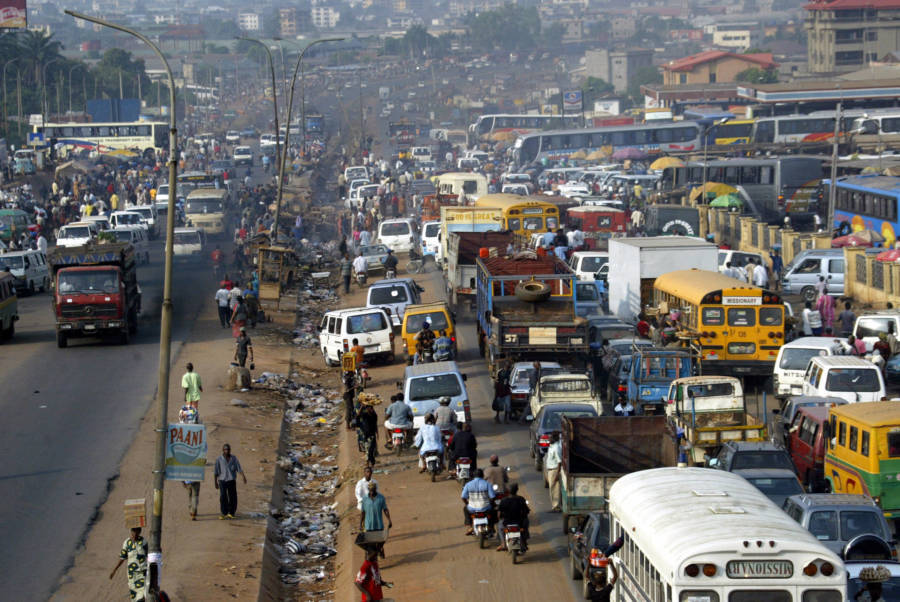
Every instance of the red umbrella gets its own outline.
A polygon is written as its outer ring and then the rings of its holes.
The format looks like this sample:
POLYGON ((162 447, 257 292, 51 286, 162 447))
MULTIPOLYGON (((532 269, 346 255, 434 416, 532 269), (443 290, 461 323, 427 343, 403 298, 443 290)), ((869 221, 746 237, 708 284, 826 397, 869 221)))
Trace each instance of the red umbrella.
POLYGON ((882 242, 883 238, 871 231, 867 230, 839 237, 832 240, 832 248, 853 247, 873 247, 876 242, 882 242))
POLYGON ((890 249, 877 254, 876 259, 880 261, 891 262, 900 260, 900 249, 890 249))

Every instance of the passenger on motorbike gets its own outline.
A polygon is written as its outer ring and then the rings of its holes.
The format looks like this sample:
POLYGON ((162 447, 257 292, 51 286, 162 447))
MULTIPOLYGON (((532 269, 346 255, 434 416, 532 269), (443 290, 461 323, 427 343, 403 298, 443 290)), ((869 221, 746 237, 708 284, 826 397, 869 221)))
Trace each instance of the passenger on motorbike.
MULTIPOLYGON (((495 496, 493 488, 484 478, 484 474, 483 470, 479 469, 475 471, 475 478, 468 482, 462 490, 461 497, 464 507, 464 511, 465 525, 467 526, 466 535, 473 535, 471 512, 486 512, 490 514, 493 507, 493 500, 495 496)), ((489 518, 489 529, 493 529, 493 523, 489 518)))
MULTIPOLYGON (((518 483, 512 483, 509 487, 509 495, 503 498, 498 505, 498 514, 504 528, 510 525, 518 525, 522 531, 521 544, 523 552, 527 550, 527 542, 529 533, 528 528, 529 522, 528 515, 530 510, 524 498, 518 495, 518 483)), ((501 542, 496 551, 502 551, 506 550, 506 544, 502 528, 500 531, 500 538, 501 542)))
POLYGON ((416 341, 422 344, 423 351, 433 350, 433 344, 436 338, 434 333, 430 327, 431 325, 429 320, 425 320, 420 331, 415 338, 416 341))
POLYGON ((442 463, 443 453, 443 445, 441 431, 436 425, 434 415, 428 413, 425 417, 425 424, 419 429, 413 445, 419 449, 419 461, 420 473, 426 471, 425 453, 435 451, 439 453, 439 463, 442 463))
POLYGON ((385 445, 388 449, 392 449, 392 430, 396 428, 404 429, 407 432, 412 429, 413 421, 413 413, 409 406, 404 402, 402 392, 391 397, 392 403, 385 411, 385 420, 384 424, 386 436, 386 441, 385 445))
POLYGON ((435 361, 448 361, 453 359, 453 340, 446 334, 446 330, 440 330, 440 336, 433 342, 433 352, 435 361))
POLYGON ((499 457, 495 454, 490 456, 489 460, 490 464, 489 467, 485 469, 485 479, 495 488, 495 492, 499 494, 505 494, 507 490, 508 475, 504 469, 499 466, 499 457))
POLYGON ((393 254, 392 250, 388 248, 387 255, 383 262, 384 267, 386 272, 390 270, 394 270, 395 275, 398 262, 397 258, 393 254))
POLYGON ((435 424, 441 431, 448 430, 452 432, 456 430, 457 417, 456 412, 449 407, 452 398, 444 396, 439 399, 439 407, 435 409, 434 414, 435 420, 435 424))
POLYGON ((471 432, 471 424, 467 422, 461 425, 453 436, 451 442, 451 461, 455 462, 459 458, 469 458, 471 462, 471 469, 474 471, 477 467, 477 442, 475 437, 471 432))

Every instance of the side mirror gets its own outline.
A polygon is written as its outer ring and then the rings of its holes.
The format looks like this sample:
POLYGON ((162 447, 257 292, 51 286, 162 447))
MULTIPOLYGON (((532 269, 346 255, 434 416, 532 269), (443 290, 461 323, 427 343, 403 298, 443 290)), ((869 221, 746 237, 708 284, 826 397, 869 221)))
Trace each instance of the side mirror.
POLYGON ((526 419, 527 422, 532 422, 534 419, 535 418, 531 415, 527 415, 525 419, 526 419))
POLYGON ((467 381, 467 374, 462 374, 462 379, 464 382, 467 381))
POLYGON ((776 415, 781 413, 781 410, 777 408, 774 408, 770 411, 772 411, 772 413, 776 415))
POLYGON ((719 462, 717 458, 712 458, 707 463, 709 467, 713 467, 717 466, 719 462))

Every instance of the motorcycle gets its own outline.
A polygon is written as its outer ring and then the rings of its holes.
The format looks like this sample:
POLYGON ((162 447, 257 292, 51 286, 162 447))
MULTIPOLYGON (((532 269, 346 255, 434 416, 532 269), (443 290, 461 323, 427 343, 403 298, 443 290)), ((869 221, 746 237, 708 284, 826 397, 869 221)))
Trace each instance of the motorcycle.
POLYGON ((368 382, 370 378, 366 364, 361 364, 357 366, 355 376, 356 381, 356 385, 360 391, 365 391, 368 382))
POLYGON ((436 476, 441 470, 441 460, 439 451, 428 451, 424 453, 426 470, 430 473, 432 482, 435 482, 436 476))
POLYGON ((467 457, 461 457, 456 459, 456 472, 459 483, 464 486, 471 478, 471 460, 467 457))
POLYGON ((395 451, 398 456, 401 454, 403 448, 406 447, 406 430, 402 428, 393 428, 391 441, 393 450, 395 451))
POLYGON ((447 461, 449 466, 450 456, 449 441, 453 433, 450 429, 442 429, 441 432, 442 437, 442 441, 444 452, 445 461, 447 461))
POLYGON ((356 279, 357 283, 360 287, 364 287, 367 282, 367 273, 364 271, 357 271, 356 274, 356 279))
POLYGON ((452 358, 452 350, 448 349, 441 349, 434 351, 433 356, 434 361, 438 362, 443 361, 450 361, 452 358))
POLYGON ((396 270, 394 269, 386 269, 385 276, 386 279, 392 279, 396 278, 396 270))
POLYGON ((421 353, 420 363, 434 363, 434 352, 430 349, 424 349, 421 353))
POLYGON ((473 529, 473 534, 479 538, 479 545, 482 550, 490 531, 489 520, 489 511, 479 511, 477 512, 470 512, 471 516, 473 529))
POLYGON ((517 563, 517 557, 525 553, 525 548, 522 542, 522 529, 517 524, 510 524, 503 527, 506 547, 511 556, 513 565, 517 563))

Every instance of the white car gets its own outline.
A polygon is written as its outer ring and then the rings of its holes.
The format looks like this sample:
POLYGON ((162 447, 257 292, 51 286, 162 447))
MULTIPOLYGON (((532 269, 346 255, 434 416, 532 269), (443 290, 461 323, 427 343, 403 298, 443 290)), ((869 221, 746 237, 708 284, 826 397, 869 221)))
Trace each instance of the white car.
POLYGON ((400 219, 383 220, 379 225, 376 241, 387 246, 387 247, 395 252, 407 252, 418 247, 418 236, 415 224, 411 219, 400 218, 400 219))
POLYGON ((131 211, 115 211, 110 216, 110 222, 113 229, 125 226, 139 227, 144 229, 149 236, 149 229, 144 221, 143 217, 139 212, 131 211))
POLYGON ((230 130, 226 132, 225 139, 226 143, 235 144, 240 142, 240 133, 234 130, 230 130))
POLYGON ((173 253, 176 258, 183 259, 202 259, 204 254, 206 238, 203 230, 196 228, 175 228, 174 232, 173 247, 173 253))
POLYGON ((233 152, 233 161, 235 165, 253 165, 253 153, 251 147, 247 146, 236 146, 233 152))
POLYGON ((146 228, 142 224, 137 226, 124 225, 113 228, 110 232, 116 237, 117 241, 131 243, 134 248, 135 256, 137 260, 146 263, 150 263, 150 256, 149 241, 146 228))
POLYGON ((99 231, 96 224, 88 222, 74 222, 61 227, 57 235, 57 245, 65 247, 75 247, 82 246, 96 239, 99 231))
POLYGON ((158 216, 155 205, 135 205, 126 207, 126 211, 139 213, 142 217, 142 221, 147 225, 149 237, 154 238, 157 233, 157 216, 158 216))

